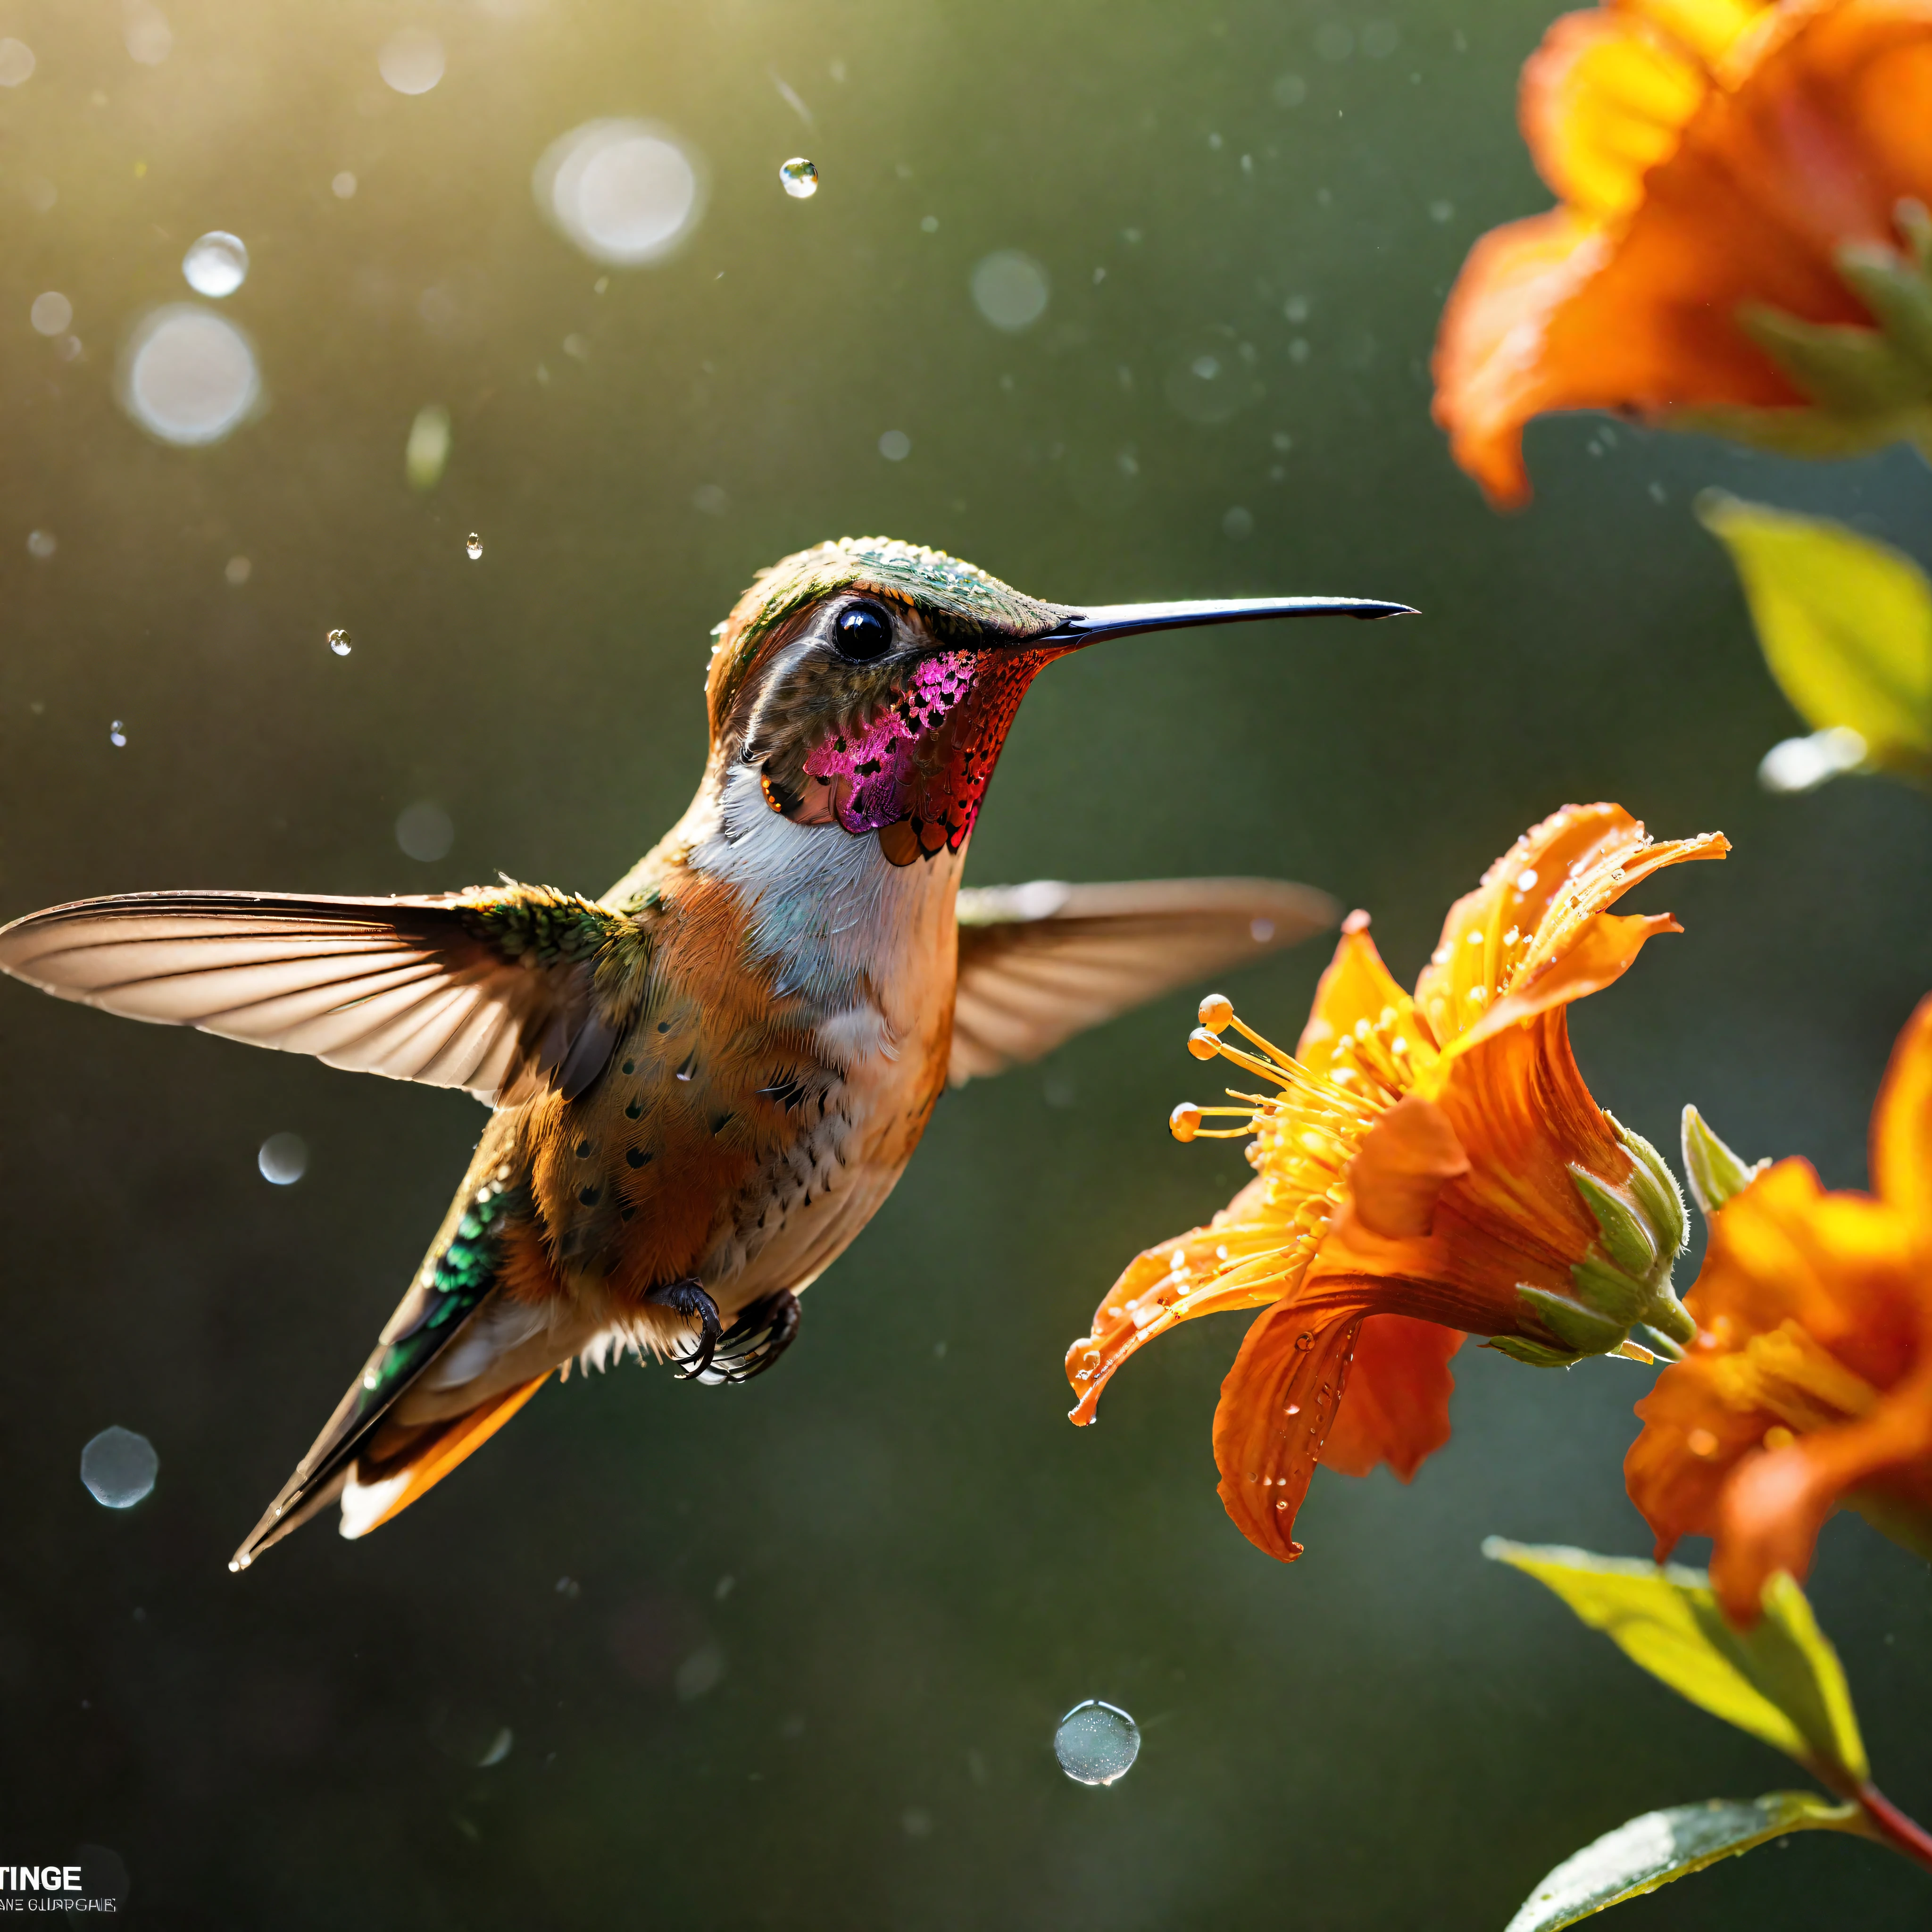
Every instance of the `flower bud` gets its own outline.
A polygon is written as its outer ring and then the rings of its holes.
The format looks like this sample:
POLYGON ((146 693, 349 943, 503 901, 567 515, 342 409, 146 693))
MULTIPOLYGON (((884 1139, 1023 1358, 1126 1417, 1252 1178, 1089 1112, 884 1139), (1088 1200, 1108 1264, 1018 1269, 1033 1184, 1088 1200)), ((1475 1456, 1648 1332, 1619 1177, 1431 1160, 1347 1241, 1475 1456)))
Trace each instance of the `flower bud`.
POLYGON ((1771 1163, 1767 1160, 1747 1165, 1710 1129, 1694 1106, 1686 1105, 1682 1115, 1682 1140, 1683 1156, 1692 1194, 1707 1220, 1771 1163))

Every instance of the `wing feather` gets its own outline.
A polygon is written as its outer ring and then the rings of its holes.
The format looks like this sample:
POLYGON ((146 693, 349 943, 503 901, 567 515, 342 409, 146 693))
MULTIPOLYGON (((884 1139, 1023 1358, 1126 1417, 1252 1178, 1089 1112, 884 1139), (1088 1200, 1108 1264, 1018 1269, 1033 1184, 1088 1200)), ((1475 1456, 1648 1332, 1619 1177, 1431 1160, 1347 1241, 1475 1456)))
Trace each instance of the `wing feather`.
POLYGON ((1269 880, 1229 878, 1074 886, 1042 880, 1021 886, 962 890, 958 896, 959 959, 950 1077, 955 1085, 1039 1058, 1070 1036, 1172 989, 1274 952, 1336 924, 1340 909, 1327 896, 1306 886, 1269 880))
POLYGON ((469 1090, 486 1100, 548 1078, 578 1091, 600 1071, 614 1035, 592 983, 591 957, 604 937, 644 947, 640 929, 622 916, 546 889, 512 886, 453 895, 377 900, 207 892, 142 893, 82 902, 32 915, 0 930, 0 969, 60 997, 146 1022, 190 1026, 236 1040, 310 1054, 333 1066, 469 1090), (536 945, 530 916, 548 922, 536 945), (549 944, 561 930, 571 944, 549 944))

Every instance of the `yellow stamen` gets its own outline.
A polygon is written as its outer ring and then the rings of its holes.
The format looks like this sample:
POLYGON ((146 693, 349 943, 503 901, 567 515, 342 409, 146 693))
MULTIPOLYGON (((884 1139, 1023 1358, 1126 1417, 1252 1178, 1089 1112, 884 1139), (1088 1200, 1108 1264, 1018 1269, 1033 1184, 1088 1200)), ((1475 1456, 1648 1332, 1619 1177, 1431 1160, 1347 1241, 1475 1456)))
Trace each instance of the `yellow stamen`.
POLYGON ((1880 1400, 1877 1391, 1823 1348, 1797 1320, 1788 1318, 1774 1330, 1751 1336, 1742 1349, 1712 1364, 1715 1384, 1720 1397, 1735 1410, 1766 1410, 1800 1434, 1870 1414, 1880 1400))

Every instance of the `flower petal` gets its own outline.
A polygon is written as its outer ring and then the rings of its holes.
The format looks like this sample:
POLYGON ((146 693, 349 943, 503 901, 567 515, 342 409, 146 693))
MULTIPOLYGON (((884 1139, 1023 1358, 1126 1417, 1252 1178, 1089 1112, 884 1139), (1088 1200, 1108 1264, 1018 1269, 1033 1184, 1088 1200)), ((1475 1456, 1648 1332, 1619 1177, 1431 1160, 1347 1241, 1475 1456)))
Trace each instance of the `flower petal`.
MULTIPOLYGON (((1642 201, 1604 226, 1570 208, 1492 232, 1473 249, 1445 309, 1436 356, 1437 421, 1450 435, 1454 458, 1502 507, 1527 500, 1520 434, 1530 416, 1550 410, 1610 408, 1649 418, 1741 410, 1808 411, 1810 400, 1739 326, 1740 312, 1751 304, 1808 323, 1871 327, 1874 320, 1837 272, 1836 250, 1850 242, 1892 242, 1892 212, 1903 199, 1932 200, 1932 16, 1921 0, 1839 0, 1839 4, 1771 9, 1720 63, 1726 86, 1709 92, 1673 152, 1642 178, 1642 201)), ((1562 145, 1548 130, 1538 136, 1542 151, 1562 145)))
POLYGON ((1851 1492, 1883 1484, 1886 1478, 1922 1468, 1932 1456, 1932 1372, 1924 1372, 1891 1396, 1869 1420, 1803 1436, 1787 1446, 1748 1456, 1726 1486, 1720 1500, 1711 1574, 1716 1594, 1732 1622, 1744 1626, 1756 1620, 1764 1583, 1778 1570, 1786 1570, 1802 1582, 1808 1574, 1817 1535, 1832 1510, 1851 1492))
POLYGON ((1384 1012, 1393 1010, 1399 1018, 1406 1018, 1412 1007, 1409 996, 1390 974, 1369 933, 1370 915, 1358 909, 1344 922, 1335 955, 1318 982, 1310 1016, 1295 1050, 1295 1058, 1315 1076, 1330 1073, 1337 1042, 1361 1021, 1374 1025, 1384 1012))
POLYGON ((1549 362, 1546 338, 1551 322, 1611 258, 1612 241, 1600 226, 1561 208, 1492 230, 1474 243, 1446 303, 1432 358, 1433 419, 1449 436, 1453 460, 1478 482, 1494 508, 1516 508, 1528 502, 1532 494, 1521 450, 1522 428, 1531 418, 1552 407, 1575 406, 1565 399, 1568 369, 1549 362))
POLYGON ((1454 1385, 1448 1362, 1466 1338, 1456 1330, 1396 1314, 1366 1317, 1358 1334, 1344 1398, 1319 1459, 1323 1466, 1352 1476, 1365 1476, 1384 1461, 1405 1484, 1412 1480, 1421 1462, 1446 1442, 1451 1431, 1448 1405, 1454 1385))
POLYGON ((1670 154, 1712 86, 1707 71, 1688 48, 1632 10, 1603 8, 1559 16, 1523 70, 1519 97, 1519 120, 1538 171, 1558 196, 1580 212, 1601 219, 1621 215, 1640 204, 1644 173, 1670 154))
POLYGON ((1437 1199, 1447 1183, 1468 1172, 1470 1160, 1443 1109, 1418 1095, 1411 1094, 1381 1114, 1358 1150, 1349 1172, 1349 1186, 1355 1213, 1370 1232, 1388 1239, 1426 1235, 1432 1231, 1437 1199))
POLYGON ((1218 1489, 1228 1515, 1255 1546, 1282 1562, 1294 1562, 1304 1547, 1292 1537, 1294 1521, 1335 1418, 1346 1383, 1360 1318, 1353 1311, 1323 1320, 1288 1302, 1269 1311, 1252 1324, 1223 1385, 1214 1423, 1213 1447, 1222 1478, 1218 1489))
MULTIPOLYGON (((1721 834, 1701 834, 1687 840, 1657 842, 1619 805, 1567 806, 1532 829, 1485 872, 1480 886, 1452 906, 1438 946, 1417 983, 1416 1004, 1445 1050, 1459 1035, 1478 1028, 1504 996, 1522 992, 1582 942, 1594 918, 1652 872, 1684 860, 1722 857, 1730 848, 1721 834)), ((1618 942, 1595 935, 1606 965, 1622 944, 1630 950, 1615 971, 1563 997, 1577 998, 1616 978, 1652 932, 1667 928, 1655 924, 1618 942)), ((1547 1000, 1524 1006, 1516 1018, 1562 1002, 1547 1000)))
POLYGON ((1932 995, 1916 1009, 1894 1046, 1871 1123, 1870 1163, 1874 1190, 1882 1198, 1906 1215, 1932 1240, 1932 995))
POLYGON ((1180 1323, 1198 1316, 1269 1304, 1298 1281, 1307 1256, 1298 1251, 1296 1228, 1280 1214, 1268 1212, 1268 1181, 1258 1177, 1209 1223, 1144 1251, 1129 1264, 1097 1308, 1090 1334, 1071 1345, 1066 1359, 1066 1374, 1078 1399, 1070 1418, 1082 1426, 1094 1420, 1100 1394, 1115 1371, 1144 1343, 1180 1323))

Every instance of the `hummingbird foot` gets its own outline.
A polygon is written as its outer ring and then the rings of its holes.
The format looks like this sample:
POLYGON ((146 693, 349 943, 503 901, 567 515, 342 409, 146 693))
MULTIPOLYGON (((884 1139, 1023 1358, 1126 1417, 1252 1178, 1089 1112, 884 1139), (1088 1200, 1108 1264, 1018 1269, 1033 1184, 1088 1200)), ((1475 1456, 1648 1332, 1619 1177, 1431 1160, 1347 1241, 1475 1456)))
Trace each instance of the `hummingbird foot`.
POLYGON ((778 1290, 746 1308, 721 1337, 712 1362, 698 1378, 708 1386, 746 1383, 770 1367, 796 1337, 801 1311, 798 1298, 789 1290, 778 1290))
POLYGON ((700 1324, 700 1333, 694 1348, 676 1360, 684 1380, 706 1378, 723 1330, 716 1302, 696 1280, 687 1279, 649 1289, 644 1297, 645 1302, 670 1309, 675 1314, 700 1324))

